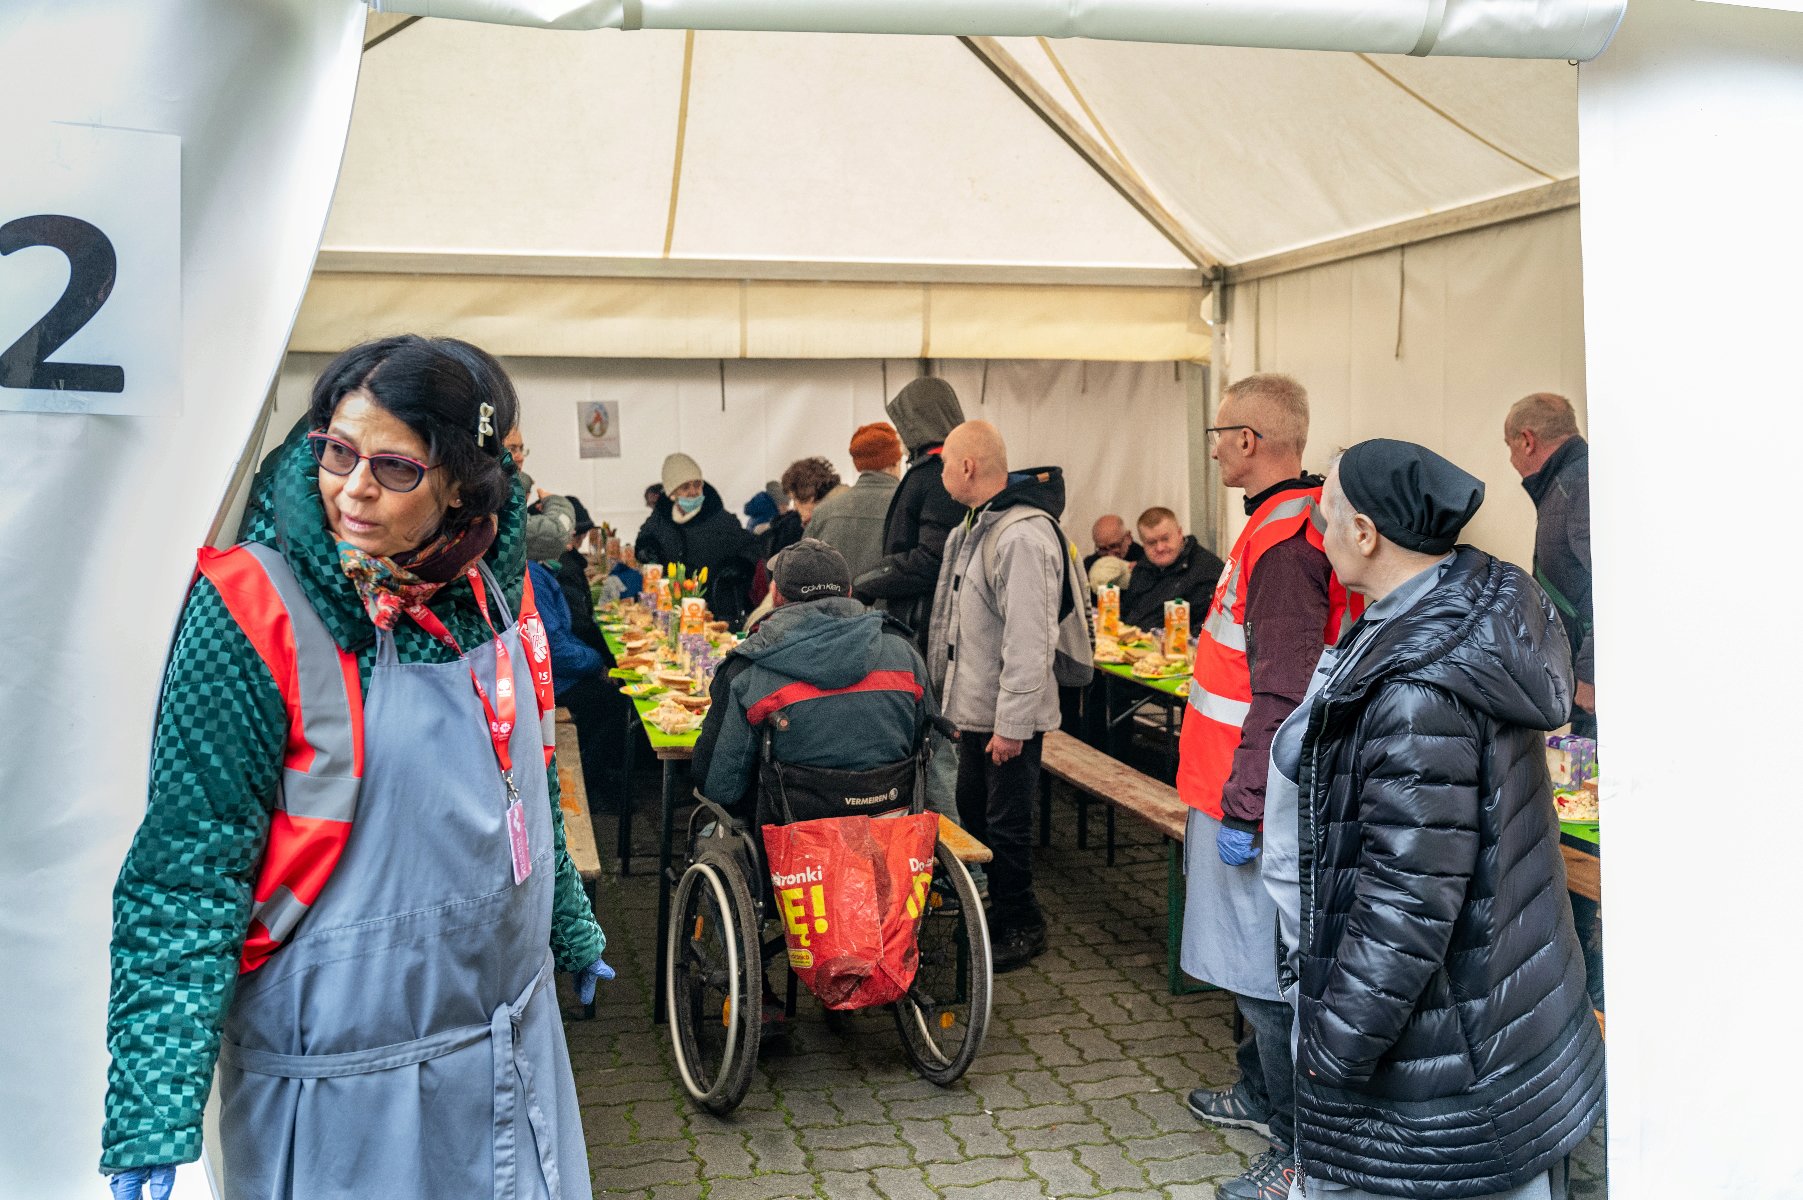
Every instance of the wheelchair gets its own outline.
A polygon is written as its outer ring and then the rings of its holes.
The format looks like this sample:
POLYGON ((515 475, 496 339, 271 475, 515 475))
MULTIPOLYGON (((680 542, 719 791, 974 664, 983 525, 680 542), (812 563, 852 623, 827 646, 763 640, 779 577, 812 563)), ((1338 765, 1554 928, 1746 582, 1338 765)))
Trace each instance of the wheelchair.
MULTIPOLYGON (((919 813, 925 809, 925 767, 932 748, 923 736, 914 758, 868 771, 848 772, 783 764, 772 759, 768 730, 763 739, 754 823, 738 819, 698 793, 689 822, 689 851, 671 903, 663 981, 674 1055, 684 1087, 696 1104, 717 1115, 729 1114, 743 1100, 755 1070, 764 1015, 765 969, 772 958, 787 964, 787 944, 758 827, 831 816, 919 813)), ((988 932, 980 896, 963 862, 941 839, 935 845, 933 878, 918 926, 918 970, 908 993, 890 1007, 905 1056, 919 1076, 943 1087, 961 1078, 980 1051, 989 1023, 993 980, 988 932)), ((784 1016, 793 1016, 798 980, 789 973, 784 1016)))

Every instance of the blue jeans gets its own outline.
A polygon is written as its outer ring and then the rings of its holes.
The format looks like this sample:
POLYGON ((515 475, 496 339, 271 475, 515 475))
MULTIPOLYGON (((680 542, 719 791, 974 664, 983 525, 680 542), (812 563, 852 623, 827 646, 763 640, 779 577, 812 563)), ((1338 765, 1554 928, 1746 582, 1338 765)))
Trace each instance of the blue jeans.
POLYGON ((1270 1113, 1268 1122, 1276 1146, 1287 1153, 1294 1143, 1294 1070, 1291 1045, 1293 1018, 1292 1006, 1281 1000, 1269 1000, 1234 995, 1234 999, 1245 1020, 1247 1032, 1236 1053, 1241 1076, 1234 1089, 1253 1110, 1270 1113))

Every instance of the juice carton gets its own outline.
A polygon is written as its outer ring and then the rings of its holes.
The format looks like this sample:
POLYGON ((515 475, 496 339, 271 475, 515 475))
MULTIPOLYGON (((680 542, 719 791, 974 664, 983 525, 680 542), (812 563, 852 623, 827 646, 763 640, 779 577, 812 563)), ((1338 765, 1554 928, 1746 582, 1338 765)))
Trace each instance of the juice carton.
POLYGON ((643 585, 646 591, 654 593, 657 591, 657 585, 663 577, 663 568, 661 564, 649 563, 642 566, 642 575, 643 585))
POLYGON ((1120 630, 1120 588, 1115 585, 1106 585, 1099 589, 1097 595, 1098 612, 1097 631, 1099 636, 1113 638, 1117 638, 1120 630))
POLYGON ((701 635, 705 633, 707 608, 705 599, 697 596, 684 596, 681 601, 680 633, 684 635, 701 635))
POLYGON ((659 578, 656 582, 655 588, 657 596, 657 607, 659 611, 668 611, 674 608, 674 593, 672 581, 667 578, 659 578))
POLYGON ((1165 602, 1165 622, 1162 652, 1167 658, 1189 658, 1190 606, 1187 600, 1171 600, 1165 602))

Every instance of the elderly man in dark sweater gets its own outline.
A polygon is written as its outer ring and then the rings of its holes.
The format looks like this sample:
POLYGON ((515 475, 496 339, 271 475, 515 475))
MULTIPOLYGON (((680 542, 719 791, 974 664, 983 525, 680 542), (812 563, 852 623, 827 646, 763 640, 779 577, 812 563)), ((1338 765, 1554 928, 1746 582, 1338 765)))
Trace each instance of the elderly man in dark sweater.
POLYGON ((1224 562, 1190 535, 1186 535, 1172 509, 1154 506, 1140 516, 1137 523, 1145 558, 1136 565, 1121 598, 1121 615, 1124 622, 1145 628, 1161 627, 1166 601, 1185 600, 1190 603, 1192 628, 1201 621, 1221 575, 1224 562))

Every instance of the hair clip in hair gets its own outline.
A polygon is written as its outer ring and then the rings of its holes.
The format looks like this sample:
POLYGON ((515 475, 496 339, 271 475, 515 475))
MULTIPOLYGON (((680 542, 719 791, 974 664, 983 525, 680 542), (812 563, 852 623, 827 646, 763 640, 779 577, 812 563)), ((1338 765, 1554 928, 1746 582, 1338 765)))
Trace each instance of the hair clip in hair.
POLYGON ((477 432, 477 442, 479 447, 484 447, 486 438, 492 436, 495 432, 492 422, 494 408, 492 404, 484 402, 479 407, 479 422, 477 432))

